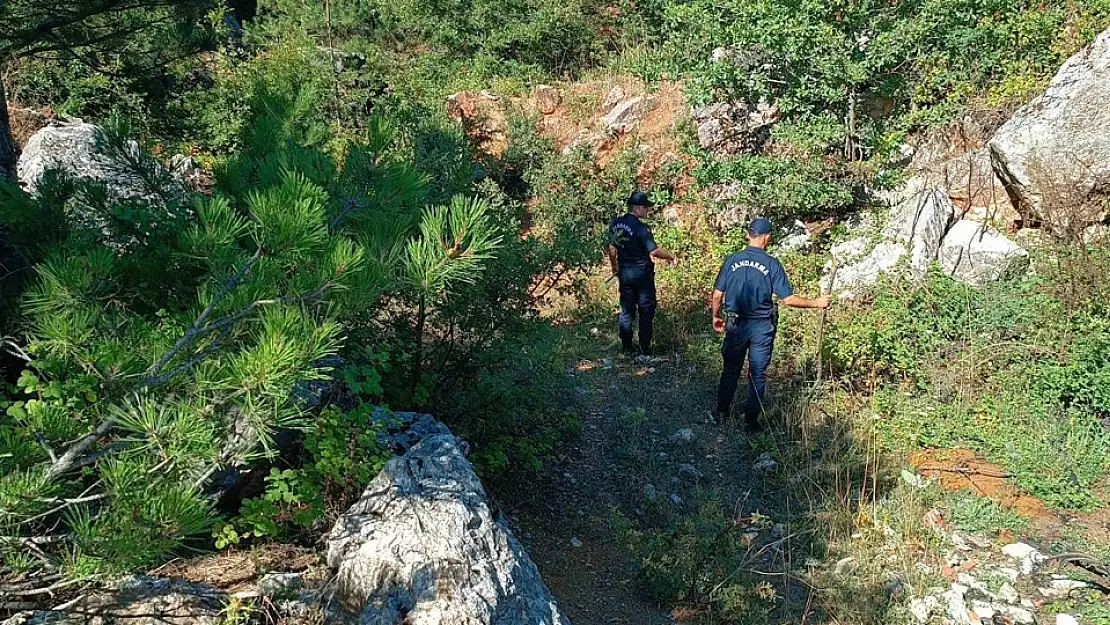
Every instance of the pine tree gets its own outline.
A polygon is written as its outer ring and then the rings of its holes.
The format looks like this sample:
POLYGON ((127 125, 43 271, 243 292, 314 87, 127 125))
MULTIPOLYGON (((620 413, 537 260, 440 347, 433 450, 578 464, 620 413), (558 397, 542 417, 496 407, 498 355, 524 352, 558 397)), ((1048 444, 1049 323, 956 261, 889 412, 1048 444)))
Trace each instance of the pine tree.
POLYGON ((38 198, 29 198, 9 185, 1 195, 4 215, 59 214, 78 193, 90 214, 43 243, 33 282, 22 300, 24 340, 6 340, 7 350, 26 359, 26 367, 0 421, 0 550, 6 566, 82 579, 151 565, 210 529, 215 516, 205 487, 219 467, 248 464, 269 454, 275 429, 304 427, 311 416, 292 390, 303 382, 325 379, 330 372, 320 365, 338 352, 343 342, 342 321, 372 307, 383 293, 406 290, 430 307, 481 271, 498 247, 483 201, 458 198, 448 207, 424 207, 428 181, 415 172, 391 124, 374 123, 365 142, 338 150, 341 159, 306 145, 290 117, 313 93, 275 94, 261 89, 243 152, 220 168, 216 192, 183 208, 168 196, 119 204, 91 185, 48 176, 38 198))

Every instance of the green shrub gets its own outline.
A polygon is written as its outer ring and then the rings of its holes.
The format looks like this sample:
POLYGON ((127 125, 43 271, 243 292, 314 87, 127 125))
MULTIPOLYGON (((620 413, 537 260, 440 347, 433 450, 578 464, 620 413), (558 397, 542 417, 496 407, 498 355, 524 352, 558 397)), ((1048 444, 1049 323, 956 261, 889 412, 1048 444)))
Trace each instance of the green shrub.
MULTIPOLYGON (((266 479, 266 489, 261 497, 244 500, 238 516, 230 522, 217 525, 213 534, 218 549, 249 539, 295 537, 300 533, 328 526, 360 496, 365 486, 377 475, 392 454, 379 446, 379 431, 371 426, 371 415, 379 408, 371 404, 364 404, 346 413, 334 407, 325 408, 306 432, 304 445, 307 457, 301 468, 272 468, 266 479)), ((381 390, 368 388, 369 394, 375 394, 381 390)))
POLYGON ((845 173, 815 157, 767 156, 747 156, 725 161, 706 159, 694 173, 702 187, 726 181, 738 183, 741 191, 731 202, 752 207, 761 214, 769 217, 814 218, 845 211, 853 204, 852 181, 845 173))
POLYGON ((967 340, 970 320, 982 306, 979 294, 972 289, 934 270, 922 284, 909 287, 889 278, 874 289, 874 300, 867 306, 851 307, 838 314, 828 328, 824 349, 826 358, 836 371, 848 378, 861 381, 882 378, 893 380, 922 378, 928 371, 921 364, 944 345, 954 341, 967 340))
MULTIPOLYGON (((696 512, 680 516, 662 527, 638 529, 629 522, 617 520, 623 541, 635 558, 640 579, 649 593, 659 601, 670 605, 681 604, 708 610, 715 619, 755 622, 767 619, 779 599, 774 590, 757 577, 746 573, 745 565, 751 556, 750 545, 741 535, 746 528, 736 522, 729 507, 724 505, 717 494, 708 492, 700 495, 696 512)), ((755 512, 753 522, 768 519, 755 512)))

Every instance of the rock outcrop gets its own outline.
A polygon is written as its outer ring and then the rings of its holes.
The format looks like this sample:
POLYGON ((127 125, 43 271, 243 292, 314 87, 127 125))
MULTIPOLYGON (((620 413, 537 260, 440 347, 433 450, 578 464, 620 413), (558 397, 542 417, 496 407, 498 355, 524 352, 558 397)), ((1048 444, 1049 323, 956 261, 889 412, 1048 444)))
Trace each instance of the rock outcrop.
POLYGON ((649 96, 638 96, 618 102, 601 120, 603 134, 614 135, 629 132, 639 123, 645 114, 654 107, 654 99, 649 96))
POLYGON ((1022 212, 1038 219, 1047 227, 1057 233, 1075 233, 1103 217, 1101 202, 1087 202, 1091 195, 1110 195, 1110 30, 1106 30, 1090 45, 1069 59, 1054 77, 1045 93, 1020 109, 995 134, 989 144, 994 170, 1005 185, 1015 206, 1022 212))
POLYGON ((697 125, 697 133, 700 146, 721 158, 758 153, 769 139, 772 127, 781 118, 778 107, 765 101, 750 103, 735 101, 733 102, 720 102, 693 108, 690 116, 697 125))
POLYGON ((956 209, 945 188, 933 187, 916 192, 905 198, 892 209, 888 222, 883 232, 884 238, 891 242, 904 245, 909 254, 909 268, 914 275, 922 276, 937 255, 941 240, 956 215, 956 209))
POLYGON ((534 90, 534 99, 536 107, 542 114, 547 115, 553 114, 558 108, 561 103, 561 95, 558 89, 554 87, 546 85, 537 85, 534 90))
POLYGON ((925 178, 919 177, 909 181, 902 189, 884 194, 883 199, 893 204, 885 225, 881 230, 867 219, 851 225, 859 235, 835 245, 831 251, 832 258, 820 283, 823 292, 834 292, 845 298, 853 298, 877 283, 882 275, 904 268, 911 279, 921 279, 934 261, 938 261, 947 272, 958 280, 977 286, 1005 277, 1023 266, 1029 255, 1024 249, 984 223, 960 218, 961 212, 954 205, 947 190, 942 187, 927 187, 925 178), (832 269, 834 262, 837 267, 834 284, 832 269))
POLYGON ((895 202, 876 245, 866 252, 873 234, 864 234, 832 250, 835 262, 840 263, 833 284, 831 271, 822 280, 822 291, 834 291, 847 299, 853 297, 877 282, 882 275, 895 269, 906 259, 908 269, 912 277, 922 277, 932 261, 936 260, 942 238, 955 217, 955 209, 946 190, 940 187, 922 188, 911 181, 909 190, 889 195, 889 201, 895 202))
POLYGON ((49 170, 62 170, 75 180, 103 183, 111 197, 121 200, 140 199, 163 204, 167 200, 183 201, 191 187, 178 174, 188 179, 199 175, 190 159, 183 157, 174 161, 172 170, 147 162, 142 166, 146 159, 136 142, 128 141, 116 154, 108 149, 102 131, 98 126, 78 120, 64 122, 53 122, 32 135, 24 147, 19 159, 17 170, 20 183, 27 192, 35 194, 44 173, 49 170), (140 167, 150 167, 144 174, 140 174, 140 167))
POLYGON ((390 625, 404 621, 413 625, 564 625, 570 622, 562 615, 523 547, 491 509, 479 479, 464 454, 460 440, 448 433, 432 433, 413 446, 405 455, 391 460, 365 491, 361 500, 339 518, 328 538, 328 564, 337 571, 337 597, 347 609, 359 614, 362 625, 390 625))
POLYGON ((450 95, 446 102, 446 110, 449 116, 461 125, 463 131, 472 144, 482 153, 499 158, 508 146, 508 120, 504 111, 500 96, 484 91, 479 93, 461 92, 450 95))
POLYGON ((938 260, 946 272, 966 283, 978 286, 997 280, 1013 273, 1026 265, 1029 252, 985 224, 969 220, 960 220, 949 229, 940 246, 938 260))

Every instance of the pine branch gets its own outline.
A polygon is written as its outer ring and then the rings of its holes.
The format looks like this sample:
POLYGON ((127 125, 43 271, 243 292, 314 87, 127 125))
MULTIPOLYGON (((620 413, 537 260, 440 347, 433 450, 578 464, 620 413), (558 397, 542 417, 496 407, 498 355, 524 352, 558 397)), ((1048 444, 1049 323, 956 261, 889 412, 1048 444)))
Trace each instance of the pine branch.
MULTIPOLYGON (((232 327, 260 307, 269 305, 302 303, 319 299, 334 285, 332 281, 326 282, 317 289, 306 294, 255 301, 238 312, 203 326, 199 325, 211 314, 217 300, 223 299, 230 290, 232 283, 240 280, 251 263, 247 263, 205 310, 186 334, 159 363, 154 369, 161 370, 180 351, 198 337, 220 329, 221 333, 229 333, 232 327)), ((47 477, 52 478, 67 472, 87 466, 108 453, 122 447, 123 443, 96 452, 87 456, 82 456, 96 441, 107 434, 114 426, 114 420, 110 418, 100 423, 95 430, 75 443, 47 471, 47 477)), ((162 385, 184 373, 216 351, 219 340, 200 353, 195 355, 186 362, 167 373, 147 376, 138 388, 162 385)), ((260 256, 258 251, 251 262, 260 256)))
POLYGON ((157 378, 166 365, 183 349, 198 337, 206 331, 203 325, 219 303, 244 279, 251 268, 261 257, 263 249, 259 248, 235 275, 228 281, 196 320, 193 325, 161 359, 152 367, 151 372, 147 379, 147 385, 152 378, 157 378))
POLYGON ((115 423, 110 418, 103 421, 89 434, 79 440, 66 450, 64 454, 47 469, 46 474, 47 479, 56 477, 73 469, 82 455, 87 450, 98 440, 109 432, 115 423))
POLYGON ((48 517, 74 505, 96 501, 103 499, 108 496, 105 492, 100 494, 85 496, 80 496, 76 498, 63 500, 61 504, 47 511, 19 522, 18 525, 28 524, 41 519, 48 517))

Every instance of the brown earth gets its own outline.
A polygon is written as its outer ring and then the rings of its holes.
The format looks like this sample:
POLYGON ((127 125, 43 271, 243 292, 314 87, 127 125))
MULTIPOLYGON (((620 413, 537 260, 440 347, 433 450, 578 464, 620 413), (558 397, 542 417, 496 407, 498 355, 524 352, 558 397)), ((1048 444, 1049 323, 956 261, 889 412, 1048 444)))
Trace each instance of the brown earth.
MULTIPOLYGON (((923 476, 937 479, 942 487, 951 491, 968 490, 1002 505, 1029 522, 1032 533, 1038 541, 1048 543, 1069 537, 1073 540, 1078 538, 1096 550, 1110 550, 1110 507, 1105 502, 1095 512, 1084 514, 1070 514, 1052 510, 1043 501, 1023 491, 1010 480, 1005 468, 979 458, 974 451, 966 449, 929 449, 910 454, 909 462, 923 476)), ((1110 493, 1110 489, 1102 488, 1095 492, 1110 493)))
POLYGON ((1002 467, 978 458, 973 450, 962 449, 931 449, 913 453, 909 462, 924 476, 936 479, 945 489, 955 491, 966 489, 1008 508, 1027 520, 1044 522, 1054 520, 1056 515, 1039 499, 1023 492, 1008 479, 1009 475, 1002 467))
POLYGON ((54 117, 53 111, 49 109, 32 109, 20 107, 16 102, 7 102, 12 137, 17 146, 24 146, 33 134, 47 125, 54 117))
POLYGON ((589 145, 595 151, 597 166, 604 168, 623 150, 638 149, 644 154, 637 175, 637 185, 648 186, 661 168, 673 162, 680 171, 672 192, 677 196, 685 195, 694 181, 689 172, 695 164, 692 158, 681 153, 676 127, 688 118, 689 107, 681 83, 665 82, 650 90, 642 81, 630 78, 608 78, 552 86, 540 85, 527 97, 513 97, 482 93, 464 92, 452 95, 447 102, 448 114, 461 124, 472 145, 482 154, 500 158, 508 144, 508 114, 513 108, 537 117, 537 132, 553 142, 557 150, 563 151, 578 145, 589 145), (635 97, 649 97, 653 104, 636 125, 627 132, 611 135, 604 134, 600 119, 617 103, 635 97))

